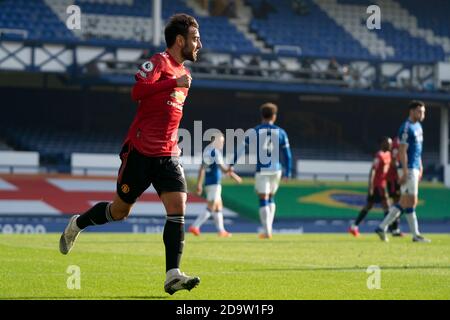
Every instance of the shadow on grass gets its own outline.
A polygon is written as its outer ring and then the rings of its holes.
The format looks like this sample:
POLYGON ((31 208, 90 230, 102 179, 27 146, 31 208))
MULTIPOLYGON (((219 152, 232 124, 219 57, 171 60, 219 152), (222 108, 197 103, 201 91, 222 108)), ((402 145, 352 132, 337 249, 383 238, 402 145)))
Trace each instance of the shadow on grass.
MULTIPOLYGON (((245 270, 250 272, 254 271, 275 271, 273 272, 280 271, 316 271, 365 271, 367 268, 367 266, 355 266, 353 267, 300 267, 278 268, 273 268, 247 269, 245 270)), ((433 269, 437 270, 440 269, 444 270, 446 269, 450 270, 450 266, 379 266, 381 270, 412 270, 429 269, 433 269)))

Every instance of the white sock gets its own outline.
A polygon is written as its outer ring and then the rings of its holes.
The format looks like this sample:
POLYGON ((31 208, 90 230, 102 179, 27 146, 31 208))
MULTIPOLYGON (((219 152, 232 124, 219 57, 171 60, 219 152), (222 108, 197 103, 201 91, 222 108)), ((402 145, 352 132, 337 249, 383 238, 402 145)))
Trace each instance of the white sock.
POLYGON ((219 232, 224 232, 225 230, 224 226, 223 215, 221 211, 217 212, 215 212, 212 214, 216 227, 219 232))
POLYGON ((270 209, 268 205, 267 205, 259 208, 259 212, 261 223, 263 227, 265 233, 268 235, 270 234, 268 229, 270 213, 270 209))
POLYGON ((272 233, 272 228, 275 214, 276 208, 276 206, 274 202, 270 202, 272 203, 269 203, 270 212, 268 221, 270 234, 272 233))
POLYGON ((166 278, 168 278, 168 277, 181 274, 181 272, 179 268, 175 268, 168 270, 166 273, 166 278))
POLYGON ((396 219, 397 219, 399 215, 400 217, 401 211, 397 206, 392 206, 389 211, 388 215, 387 215, 379 226, 379 227, 385 231, 386 231, 389 225, 396 219))
POLYGON ((413 213, 407 213, 405 214, 410 230, 414 237, 415 237, 421 234, 420 233, 418 227, 418 222, 415 211, 411 212, 413 213))
POLYGON ((206 208, 205 212, 199 214, 198 216, 192 225, 193 227, 200 228, 204 222, 206 222, 209 218, 211 214, 211 213, 208 208, 207 210, 206 208))

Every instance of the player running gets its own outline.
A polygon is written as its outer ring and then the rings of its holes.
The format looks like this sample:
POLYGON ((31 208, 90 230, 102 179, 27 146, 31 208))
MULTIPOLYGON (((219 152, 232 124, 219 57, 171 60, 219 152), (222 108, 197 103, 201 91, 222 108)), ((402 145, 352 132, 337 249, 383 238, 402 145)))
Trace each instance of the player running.
POLYGON ((259 198, 259 214, 261 223, 264 231, 258 235, 260 239, 272 239, 272 227, 276 209, 274 197, 278 189, 283 167, 284 167, 283 178, 286 180, 291 177, 291 152, 287 134, 283 129, 275 125, 278 109, 277 105, 270 103, 264 103, 260 108, 262 123, 248 132, 245 138, 243 148, 236 153, 234 157, 234 164, 243 152, 253 149, 256 153, 255 189, 259 198), (281 164, 280 157, 281 152, 284 158, 284 165, 281 164))
MULTIPOLYGON (((398 181, 399 177, 397 172, 399 164, 399 151, 400 141, 398 137, 395 137, 393 140, 391 153, 392 157, 391 165, 387 174, 387 186, 389 198, 391 199, 393 204, 397 204, 400 199, 400 185, 398 181)), ((393 223, 389 225, 388 230, 394 237, 403 237, 404 235, 400 228, 400 217, 398 217, 393 223)), ((386 218, 387 212, 385 216, 386 218)))
POLYGON ((228 167, 225 167, 222 152, 224 144, 224 137, 222 133, 218 133, 212 137, 212 144, 205 148, 203 155, 203 162, 199 170, 197 186, 197 194, 201 196, 203 189, 203 182, 204 182, 207 200, 208 202, 206 210, 198 216, 194 223, 189 228, 189 232, 199 237, 201 227, 209 218, 212 215, 219 237, 230 237, 233 235, 225 230, 224 225, 222 209, 223 207, 221 195, 222 185, 221 187, 222 172, 225 173, 235 180, 237 183, 241 183, 242 179, 228 167))
POLYGON ((388 196, 386 189, 387 183, 387 174, 391 165, 391 156, 392 140, 388 137, 382 137, 381 139, 380 150, 376 153, 370 173, 369 180, 369 186, 367 200, 366 204, 359 214, 355 221, 347 231, 356 237, 360 236, 359 229, 359 225, 376 203, 381 203, 383 210, 387 214, 390 206, 388 196))
POLYGON ((386 234, 387 226, 400 216, 404 212, 405 212, 409 227, 413 235, 413 242, 431 242, 431 240, 425 238, 420 234, 415 209, 418 202, 418 185, 423 173, 423 167, 421 158, 423 142, 423 130, 421 124, 425 117, 425 104, 421 101, 412 101, 409 105, 409 117, 402 125, 399 130, 400 144, 399 150, 400 166, 398 173, 400 177, 399 181, 401 186, 401 195, 400 202, 391 207, 389 213, 375 231, 382 241, 389 241, 386 234))
POLYGON ((132 99, 139 104, 136 115, 124 143, 120 156, 122 162, 117 178, 117 194, 112 202, 99 202, 82 215, 76 215, 71 218, 60 239, 60 252, 68 255, 81 231, 87 227, 126 219, 138 197, 152 184, 164 205, 167 215, 163 233, 166 262, 166 278, 163 290, 170 294, 183 289, 190 290, 199 284, 201 279, 183 274, 179 268, 184 245, 184 219, 187 195, 187 189, 184 173, 178 159, 180 152, 177 143, 177 133, 183 110, 183 106, 191 84, 190 72, 184 65, 184 60, 196 61, 198 52, 202 47, 199 31, 199 26, 195 18, 185 14, 177 14, 171 17, 165 28, 166 51, 154 55, 141 66, 135 77, 136 82, 132 90, 132 99))

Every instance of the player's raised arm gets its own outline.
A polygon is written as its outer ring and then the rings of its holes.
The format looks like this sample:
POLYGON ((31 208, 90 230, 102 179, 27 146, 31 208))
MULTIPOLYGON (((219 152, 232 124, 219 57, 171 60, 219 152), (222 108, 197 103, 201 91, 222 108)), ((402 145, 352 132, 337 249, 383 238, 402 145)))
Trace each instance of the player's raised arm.
POLYGON ((155 55, 148 61, 142 64, 135 76, 136 83, 133 86, 131 95, 134 101, 138 101, 154 95, 155 93, 170 89, 177 87, 190 87, 190 75, 185 75, 177 79, 170 79, 160 80, 162 71, 164 67, 164 62, 155 55))

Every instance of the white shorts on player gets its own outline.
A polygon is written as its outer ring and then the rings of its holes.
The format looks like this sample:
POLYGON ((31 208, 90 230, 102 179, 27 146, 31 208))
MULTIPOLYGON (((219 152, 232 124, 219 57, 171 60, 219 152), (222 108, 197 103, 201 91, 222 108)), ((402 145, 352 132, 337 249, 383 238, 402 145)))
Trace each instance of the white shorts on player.
POLYGON ((281 171, 260 171, 262 172, 257 172, 255 175, 255 189, 258 194, 275 194, 278 189, 282 173, 281 171))
POLYGON ((222 186, 219 184, 214 184, 210 185, 206 185, 205 187, 206 197, 208 202, 216 202, 221 200, 221 196, 222 186))
MULTIPOLYGON (((418 196, 419 182, 420 171, 417 169, 409 169, 408 172, 408 176, 406 182, 402 185, 401 186, 401 194, 404 195, 418 196)), ((398 171, 398 175, 400 178, 403 174, 403 172, 400 168, 398 171)))

